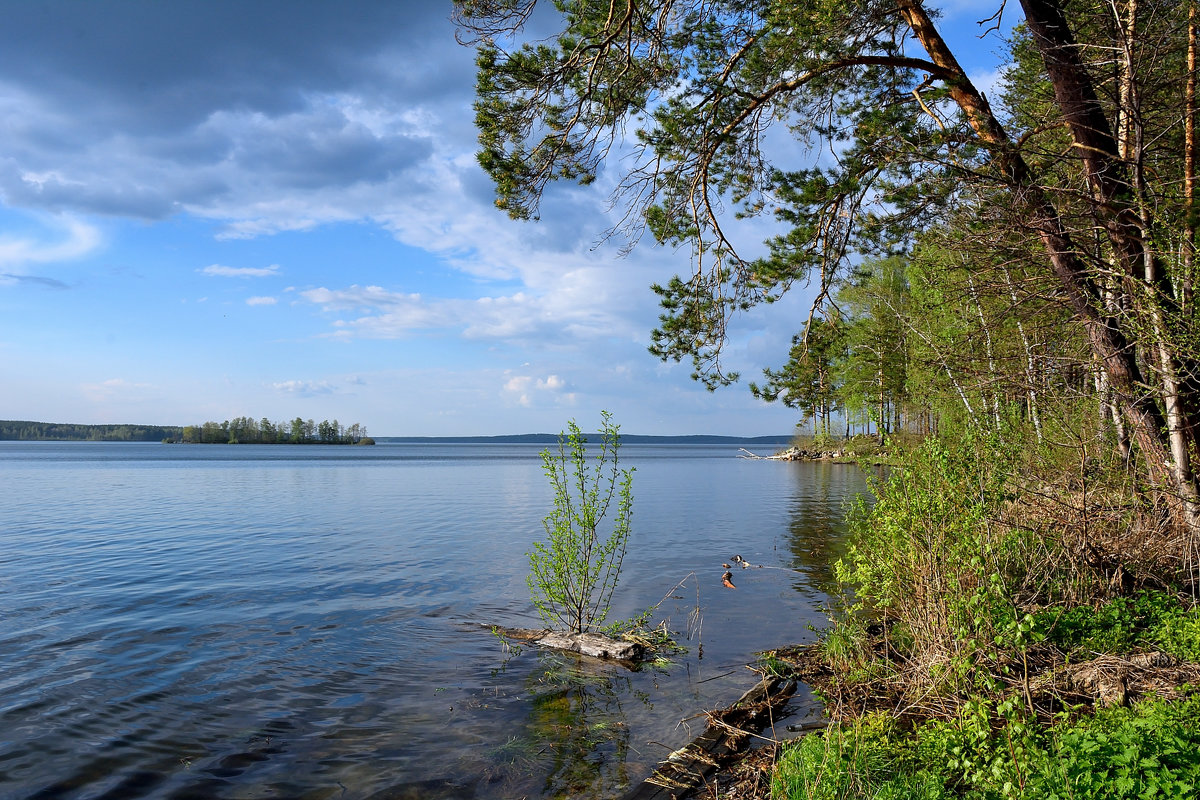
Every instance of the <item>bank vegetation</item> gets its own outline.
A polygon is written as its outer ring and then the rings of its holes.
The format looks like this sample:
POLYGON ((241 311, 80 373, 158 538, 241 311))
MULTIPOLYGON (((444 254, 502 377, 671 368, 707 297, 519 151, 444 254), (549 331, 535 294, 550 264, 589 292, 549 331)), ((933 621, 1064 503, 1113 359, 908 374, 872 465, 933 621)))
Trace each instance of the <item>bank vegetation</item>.
MULTIPOLYGON (((464 37, 478 47, 479 160, 496 185, 497 205, 519 219, 536 219, 551 182, 611 179, 619 220, 607 234, 635 243, 643 235, 691 254, 689 269, 655 288, 663 310, 650 350, 667 361, 690 361, 696 379, 715 389, 738 379, 727 367, 727 344, 743 313, 805 285, 817 296, 786 354, 750 387, 759 397, 795 407, 813 437, 908 434, 925 439, 875 485, 875 502, 857 511, 853 545, 839 572, 846 598, 804 674, 823 690, 834 725, 782 750, 770 790, 778 797, 1195 797, 1200 781, 1199 614, 1195 606, 1200 570, 1200 328, 1197 313, 1196 95, 1197 11, 1194 0, 1027 0, 997 4, 978 30, 993 48, 1003 20, 1018 14, 997 84, 984 94, 943 34, 936 5, 918 0, 561 2, 561 32, 526 41, 520 32, 535 3, 461 0, 456 6, 464 37), (762 257, 748 257, 734 217, 776 221, 762 257)), ((771 662, 784 671, 795 654, 778 653, 771 662)))

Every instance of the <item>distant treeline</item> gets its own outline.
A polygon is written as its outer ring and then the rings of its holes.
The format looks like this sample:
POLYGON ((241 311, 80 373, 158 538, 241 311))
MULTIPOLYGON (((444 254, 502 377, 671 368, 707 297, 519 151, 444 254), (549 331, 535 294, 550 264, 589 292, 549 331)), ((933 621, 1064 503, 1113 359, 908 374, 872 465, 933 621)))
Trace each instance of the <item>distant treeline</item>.
POLYGON ((184 429, 177 426, 132 425, 128 424, 100 425, 4 420, 0 422, 0 440, 75 440, 98 441, 150 441, 179 440, 184 429))
POLYGON ((223 422, 206 422, 201 425, 185 426, 175 440, 187 443, 246 443, 269 444, 375 444, 368 436, 366 428, 357 422, 345 428, 336 419, 332 421, 324 420, 318 423, 311 419, 305 420, 299 417, 286 422, 273 422, 265 417, 258 421, 248 417, 239 417, 223 422))
MULTIPOLYGON (((715 435, 661 435, 621 434, 620 441, 626 444, 671 444, 720 445, 725 444, 751 446, 789 445, 795 435, 770 435, 750 437, 715 435)), ((405 436, 384 436, 376 437, 379 442, 390 443, 441 444, 514 444, 555 445, 559 434, 535 433, 528 434, 477 436, 441 436, 427 437, 405 436)), ((602 437, 600 433, 584 433, 590 442, 599 442, 602 437)))

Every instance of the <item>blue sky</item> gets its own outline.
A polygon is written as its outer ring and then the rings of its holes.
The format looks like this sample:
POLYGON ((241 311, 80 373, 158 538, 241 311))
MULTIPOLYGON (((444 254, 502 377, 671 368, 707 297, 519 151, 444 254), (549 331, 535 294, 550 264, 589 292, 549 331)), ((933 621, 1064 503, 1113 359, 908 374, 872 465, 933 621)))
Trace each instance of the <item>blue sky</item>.
MULTIPOLYGON (((688 253, 641 244, 627 257, 595 241, 609 220, 605 190, 556 187, 538 223, 515 223, 493 208, 491 186, 474 161, 473 52, 456 44, 446 2, 92 2, 3 0, 0 58, 0 418, 85 423, 190 424, 242 415, 361 422, 375 435, 467 435, 558 431, 573 417, 587 429, 606 408, 629 434, 787 434, 796 421, 795 411, 758 402, 742 383, 710 394, 689 379, 689 364, 662 364, 645 350, 659 311, 648 285, 689 269, 688 253)), ((747 380, 782 362, 809 300, 801 293, 737 319, 728 357, 747 380)), ((994 83, 1000 40, 978 39, 976 21, 993 13, 996 2, 943 3, 945 30, 982 86, 994 83)))

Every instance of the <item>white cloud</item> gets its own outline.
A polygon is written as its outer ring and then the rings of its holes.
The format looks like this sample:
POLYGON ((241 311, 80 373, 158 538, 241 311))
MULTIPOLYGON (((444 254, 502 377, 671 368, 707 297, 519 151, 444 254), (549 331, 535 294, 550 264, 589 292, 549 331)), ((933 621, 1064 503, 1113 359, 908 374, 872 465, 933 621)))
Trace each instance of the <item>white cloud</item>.
POLYGON ((97 383, 82 384, 80 388, 88 399, 93 402, 101 403, 113 401, 114 399, 121 398, 148 388, 150 384, 132 382, 119 378, 113 378, 97 383))
POLYGON ((551 348, 615 338, 628 342, 644 341, 654 302, 646 287, 649 277, 637 266, 599 256, 564 256, 527 250, 521 269, 523 289, 507 294, 471 298, 437 297, 394 291, 377 285, 363 286, 353 285, 340 289, 320 287, 299 292, 300 296, 330 312, 353 312, 332 322, 338 338, 390 339, 401 338, 423 331, 456 330, 466 339, 519 342, 551 348))
POLYGON ((278 264, 273 264, 267 267, 260 268, 246 267, 238 268, 217 264, 213 264, 197 270, 199 273, 211 276, 246 278, 250 277, 268 277, 280 274, 280 268, 278 264))
POLYGON ((519 405, 525 407, 534 407, 541 400, 548 400, 557 405, 573 405, 576 400, 576 394, 562 391, 567 387, 567 382, 554 373, 543 378, 529 375, 509 375, 502 386, 502 392, 519 405))
POLYGON ((18 270, 33 264, 44 264, 77 259, 89 254, 101 245, 102 237, 99 230, 95 227, 75 218, 65 217, 50 220, 47 226, 59 234, 58 240, 29 237, 0 236, 0 265, 11 270, 18 270))
POLYGON ((337 389, 326 381, 314 381, 290 380, 272 383, 272 388, 281 393, 305 396, 325 395, 334 393, 337 389))
POLYGON ((254 306, 275 305, 277 301, 276 297, 266 296, 255 296, 246 299, 247 305, 254 306))
POLYGON ((972 83, 979 91, 987 96, 994 103, 1000 100, 1001 83, 1003 78, 1003 71, 1000 67, 972 73, 970 77, 972 83))

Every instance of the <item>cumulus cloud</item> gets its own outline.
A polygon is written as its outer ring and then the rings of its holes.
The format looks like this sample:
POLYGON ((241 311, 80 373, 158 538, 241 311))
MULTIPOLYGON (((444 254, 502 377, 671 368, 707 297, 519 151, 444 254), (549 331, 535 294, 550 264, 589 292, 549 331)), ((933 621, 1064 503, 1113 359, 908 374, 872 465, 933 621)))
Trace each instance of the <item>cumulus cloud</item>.
MULTIPOLYGON (((488 345, 503 343, 563 353, 582 344, 591 358, 619 351, 621 359, 645 356, 644 344, 658 311, 647 285, 689 268, 687 255, 644 247, 629 261, 616 259, 617 245, 595 248, 595 238, 614 221, 602 188, 581 189, 565 182, 550 187, 540 224, 514 223, 493 207, 493 188, 475 160, 476 140, 471 118, 474 53, 455 44, 445 5, 392 3, 306 4, 301 12, 284 0, 174 0, 170 3, 96 5, 45 0, 13 5, 0 29, 0 125, 5 129, 5 151, 0 157, 0 198, 10 207, 158 220, 181 215, 213 221, 224 238, 252 238, 352 221, 381 228, 406 245, 425 250, 467 279, 453 289, 408 291, 399 272, 394 284, 345 272, 345 281, 312 286, 296 275, 292 302, 319 307, 331 336, 343 339, 395 339, 436 332, 488 345), (71 26, 45 24, 50 19, 71 19, 71 26)), ((197 270, 206 276, 250 279, 284 274, 278 266, 233 266, 217 263, 197 270)), ((330 385, 290 380, 273 388, 283 393, 332 392, 330 385)), ((535 379, 523 393, 530 398, 568 392, 535 379)), ((598 184, 613 184, 613 175, 601 173, 598 184)), ((268 304, 266 297, 251 297, 248 304, 268 304)))
MULTIPOLYGON (((92 35, 67 45, 65 28, 44 25, 46 11, 18 5, 0 29, 0 48, 9 56, 0 67, 0 123, 6 131, 6 152, 0 160, 0 195, 8 205, 158 219, 183 213, 217 222, 223 238, 250 238, 350 221, 380 226, 403 243, 437 254, 446 265, 481 281, 517 284, 481 297, 427 297, 393 287, 329 286, 307 289, 303 298, 333 315, 332 334, 342 338, 398 338, 419 330, 451 328, 481 340, 644 335, 654 307, 645 286, 671 273, 648 274, 614 261, 615 249, 592 253, 592 238, 607 226, 604 197, 566 185, 551 188, 553 212, 536 225, 512 223, 494 208, 490 183, 473 158, 477 144, 471 118, 473 52, 455 44, 446 9, 436 4, 354 3, 353 13, 318 4, 301 12, 278 0, 250 4, 180 0, 169 4, 59 9, 92 35)), ((213 264, 199 271, 210 276, 249 278, 281 274, 278 267, 242 267, 213 264)))
POLYGON ((508 375, 502 387, 502 392, 512 401, 523 407, 532 407, 538 404, 540 400, 548 400, 558 405, 569 405, 574 403, 576 399, 575 393, 565 391, 568 384, 555 373, 542 378, 529 375, 508 375))
POLYGON ((255 296, 246 299, 246 304, 252 306, 256 306, 275 305, 277 302, 277 298, 270 296, 255 296))
POLYGON ((215 264, 196 270, 202 274, 213 276, 246 278, 244 277, 265 277, 279 275, 280 266, 276 264, 261 268, 245 267, 239 268, 215 264))
POLYGON ((354 312, 333 321, 336 335, 341 338, 396 339, 421 331, 448 329, 459 331, 464 338, 554 343, 620 336, 626 339, 634 338, 638 329, 622 316, 622 308, 605 302, 599 286, 591 296, 566 275, 558 286, 545 293, 517 292, 511 294, 476 298, 427 298, 418 293, 394 292, 379 286, 352 286, 338 290, 321 287, 300 292, 301 297, 329 312, 354 312))
POLYGON ((469 149, 473 136, 469 125, 442 126, 446 112, 461 116, 470 103, 472 52, 454 44, 447 11, 435 4, 355 3, 353 9, 319 3, 301 10, 278 0, 249 3, 191 0, 100 8, 48 0, 42 4, 10 8, 0 35, 0 47, 8 56, 0 69, 0 124, 5 128, 6 148, 0 163, 0 193, 9 205, 160 219, 184 210, 227 221, 234 236, 299 229, 332 220, 363 218, 365 210, 415 182, 404 175, 433 155, 433 130, 469 149), (71 19, 71 25, 48 25, 50 19, 71 19))

